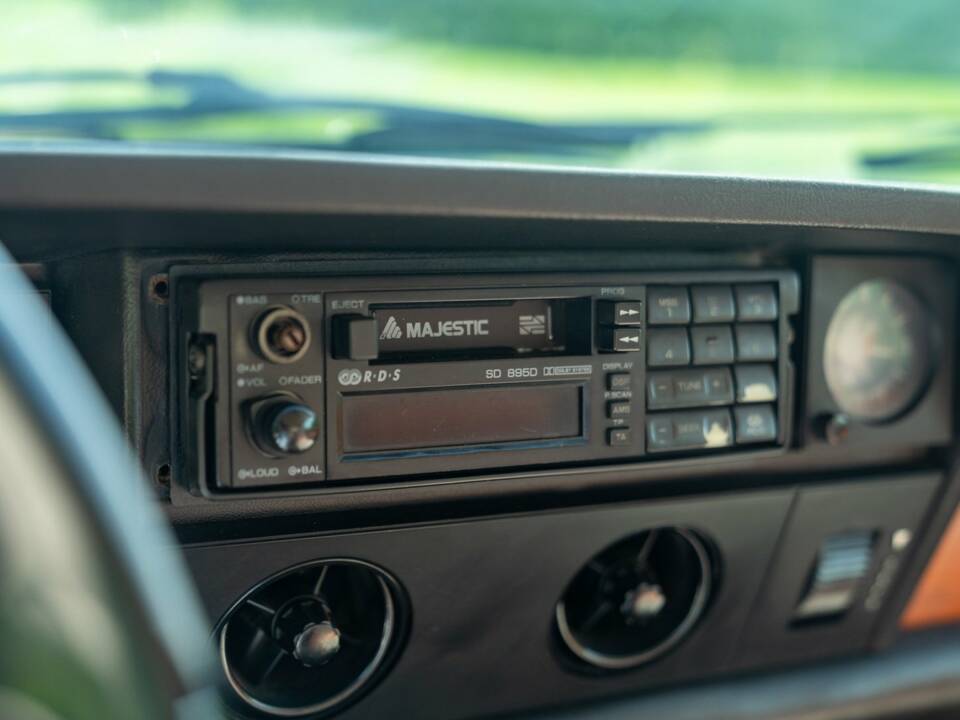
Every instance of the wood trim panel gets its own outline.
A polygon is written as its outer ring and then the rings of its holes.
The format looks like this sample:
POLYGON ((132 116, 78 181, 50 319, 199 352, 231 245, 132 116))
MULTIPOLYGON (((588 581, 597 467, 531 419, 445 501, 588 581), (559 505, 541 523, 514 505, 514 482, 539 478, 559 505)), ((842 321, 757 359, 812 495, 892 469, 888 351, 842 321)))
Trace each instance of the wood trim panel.
POLYGON ((900 627, 905 630, 915 630, 923 628, 960 622, 960 507, 955 512, 919 582, 900 620, 900 627))

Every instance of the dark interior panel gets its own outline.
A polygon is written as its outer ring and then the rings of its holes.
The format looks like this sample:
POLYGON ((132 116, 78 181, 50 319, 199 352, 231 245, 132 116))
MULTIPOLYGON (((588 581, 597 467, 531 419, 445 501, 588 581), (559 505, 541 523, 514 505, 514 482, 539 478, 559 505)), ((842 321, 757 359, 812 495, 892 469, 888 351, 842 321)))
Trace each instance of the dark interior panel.
POLYGON ((737 646, 736 655, 740 664, 764 663, 768 666, 864 651, 871 643, 886 597, 915 549, 911 546, 926 521, 933 498, 942 479, 931 474, 910 476, 893 481, 869 482, 803 489, 798 495, 765 583, 751 614, 752 619, 737 646))
POLYGON ((473 716, 575 700, 715 674, 729 663, 733 646, 746 621, 792 499, 790 491, 752 493, 732 498, 687 500, 409 528, 246 544, 188 547, 186 556, 197 578, 218 577, 217 583, 204 583, 203 597, 212 617, 218 618, 252 585, 275 572, 306 561, 343 557, 364 560, 391 572, 407 592, 413 612, 410 638, 393 672, 360 704, 345 713, 345 717, 411 716, 445 718, 473 716), (715 549, 716 591, 702 620, 680 646, 654 664, 627 673, 600 675, 576 667, 561 651, 553 628, 554 608, 572 577, 601 549, 639 531, 664 526, 680 526, 701 534, 715 549), (424 692, 435 698, 430 709, 419 704, 424 692), (744 512, 755 520, 746 526, 736 518, 744 512))
POLYGON ((725 672, 822 658, 866 649, 874 637, 877 608, 869 604, 881 573, 900 574, 899 566, 889 571, 891 534, 899 530, 916 531, 940 482, 936 476, 922 475, 814 487, 805 490, 744 493, 729 497, 702 498, 449 524, 232 545, 191 546, 186 557, 198 579, 219 577, 217 584, 202 584, 204 599, 212 617, 220 617, 252 584, 279 571, 308 561, 346 557, 366 561, 391 573, 405 589, 413 612, 411 633, 393 672, 345 717, 378 717, 390 712, 428 717, 468 717, 547 704, 557 704, 716 676, 725 672), (681 643, 654 663, 621 672, 606 672, 578 663, 558 641, 553 609, 573 576, 599 551, 644 529, 683 527, 703 538, 710 548, 713 584, 706 612, 681 643), (855 589, 849 610, 820 624, 794 625, 792 621, 824 537, 857 528, 876 533, 876 550, 855 589), (437 700, 431 714, 415 705, 425 692, 437 700))

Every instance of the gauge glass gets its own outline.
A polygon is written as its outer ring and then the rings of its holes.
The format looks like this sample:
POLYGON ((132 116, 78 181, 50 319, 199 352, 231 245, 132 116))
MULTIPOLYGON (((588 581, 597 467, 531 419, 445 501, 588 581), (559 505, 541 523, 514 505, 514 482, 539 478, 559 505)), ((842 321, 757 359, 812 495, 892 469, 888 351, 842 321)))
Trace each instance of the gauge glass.
POLYGON ((931 322, 930 316, 918 299, 908 290, 894 282, 883 280, 870 280, 857 286, 844 297, 831 318, 826 337, 823 360, 827 385, 838 407, 852 417, 870 422, 882 422, 894 419, 914 405, 925 390, 931 374, 933 361, 931 322))

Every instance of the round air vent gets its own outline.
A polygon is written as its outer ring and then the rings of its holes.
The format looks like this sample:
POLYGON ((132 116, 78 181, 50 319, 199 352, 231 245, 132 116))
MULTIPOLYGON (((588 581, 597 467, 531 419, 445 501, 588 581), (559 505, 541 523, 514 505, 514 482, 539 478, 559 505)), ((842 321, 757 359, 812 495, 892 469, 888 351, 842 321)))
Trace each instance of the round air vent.
POLYGON ((605 549, 580 570, 569 585, 556 608, 556 624, 562 642, 578 659, 592 666, 610 670, 626 669, 648 662, 664 654, 682 640, 695 624, 705 609, 711 590, 712 579, 710 556, 703 542, 690 531, 674 528, 657 528, 633 535, 605 549))
POLYGON ((326 560, 299 566, 269 578, 246 594, 225 616, 218 629, 219 655, 229 688, 226 692, 227 703, 240 714, 258 716, 300 717, 322 715, 354 700, 377 680, 398 648, 404 622, 399 586, 385 572, 363 562, 350 560, 326 560))

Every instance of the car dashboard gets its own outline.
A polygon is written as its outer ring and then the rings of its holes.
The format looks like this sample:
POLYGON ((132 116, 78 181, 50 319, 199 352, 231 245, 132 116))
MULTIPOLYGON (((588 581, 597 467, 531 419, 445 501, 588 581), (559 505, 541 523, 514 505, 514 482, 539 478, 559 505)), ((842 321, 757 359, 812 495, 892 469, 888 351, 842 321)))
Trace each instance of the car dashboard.
POLYGON ((960 611, 956 372, 960 195, 949 190, 700 176, 654 175, 473 163, 296 154, 103 152, 9 151, 0 164, 0 237, 68 333, 121 421, 150 482, 145 489, 171 522, 209 617, 209 643, 226 712, 234 717, 465 718, 497 716, 784 717, 916 716, 955 708, 960 611))

